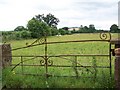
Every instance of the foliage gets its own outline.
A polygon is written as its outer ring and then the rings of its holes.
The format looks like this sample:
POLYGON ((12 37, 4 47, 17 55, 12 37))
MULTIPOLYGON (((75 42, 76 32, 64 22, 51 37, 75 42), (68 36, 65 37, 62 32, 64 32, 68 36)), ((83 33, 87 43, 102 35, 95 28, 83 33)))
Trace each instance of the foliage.
POLYGON ((56 27, 59 21, 54 15, 50 14, 49 14, 45 16, 43 15, 45 14, 39 15, 41 14, 38 15, 34 17, 29 21, 28 22, 27 27, 28 29, 31 33, 32 38, 36 38, 41 37, 45 35, 46 32, 47 36, 56 35, 58 34, 58 31, 56 27))
POLYGON ((41 37, 45 35, 45 33, 46 31, 49 36, 50 34, 50 30, 48 26, 44 23, 39 21, 34 18, 33 18, 29 21, 28 22, 27 26, 28 30, 29 32, 30 30, 32 38, 36 38, 41 37))
POLYGON ((19 31, 28 30, 23 26, 18 26, 13 30, 15 31, 19 31))
POLYGON ((31 32, 29 31, 23 30, 21 31, 6 31, 2 32, 2 37, 3 41, 15 40, 26 39, 30 39, 31 37, 31 32))
POLYGON ((26 39, 32 38, 31 37, 31 32, 30 31, 26 31, 24 30, 20 32, 21 36, 21 38, 26 39))
POLYGON ((59 29, 59 34, 64 35, 66 35, 72 33, 68 30, 61 28, 63 29, 59 29))
POLYGON ((41 14, 37 15, 36 15, 35 19, 41 22, 43 22, 47 24, 48 26, 52 27, 56 27, 58 25, 59 19, 55 17, 55 16, 50 13, 49 14, 48 13, 45 17, 44 14, 40 15, 41 14))
POLYGON ((95 33, 96 31, 95 26, 92 24, 90 24, 89 27, 85 26, 83 27, 82 25, 79 29, 79 30, 76 31, 75 28, 72 32, 71 30, 71 33, 95 33))
POLYGON ((68 27, 63 27, 62 29, 66 30, 70 29, 68 27))
POLYGON ((120 33, 120 29, 117 28, 119 27, 115 24, 113 24, 110 28, 110 32, 115 33, 120 33))
POLYGON ((59 30, 56 28, 52 27, 50 28, 49 28, 51 32, 52 33, 49 35, 55 36, 53 35, 58 35, 59 34, 59 30))

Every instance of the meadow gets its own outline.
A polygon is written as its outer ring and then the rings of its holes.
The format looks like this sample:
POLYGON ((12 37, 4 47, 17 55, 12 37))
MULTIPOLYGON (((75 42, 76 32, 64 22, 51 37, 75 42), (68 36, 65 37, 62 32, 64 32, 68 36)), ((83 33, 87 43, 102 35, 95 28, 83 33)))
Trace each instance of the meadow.
MULTIPOLYGON (((6 85, 7 88, 114 88, 114 57, 112 57, 112 73, 110 78, 110 68, 104 68, 110 66, 110 61, 108 56, 94 56, 94 53, 95 54, 100 54, 109 55, 109 42, 71 42, 69 43, 49 44, 46 46, 48 47, 47 54, 49 56, 53 56, 48 59, 52 65, 47 68, 47 73, 53 76, 51 77, 46 78, 45 76, 46 72, 46 68, 44 65, 40 66, 41 62, 43 65, 44 61, 45 60, 41 57, 22 57, 22 60, 25 61, 26 62, 20 63, 21 62, 21 57, 14 57, 15 56, 26 56, 24 55, 33 56, 44 56, 45 54, 45 45, 40 45, 23 49, 12 51, 13 58, 12 56, 12 64, 16 65, 16 64, 21 63, 15 68, 12 72, 11 69, 15 66, 12 66, 3 70, 3 85, 6 85), (92 54, 93 56, 76 56, 79 55, 90 55, 88 54, 92 54), (62 56, 63 55, 76 55, 74 56, 62 56), (35 74, 33 75, 22 75, 24 74, 35 74), (33 76, 37 74, 39 74, 42 76, 33 76), (21 66, 22 64, 27 65, 22 67, 21 66), (55 56, 59 56, 61 55, 61 57, 53 57, 55 56), (97 67, 104 67, 102 68, 95 68, 97 67), (79 66, 81 67, 75 67, 77 66, 75 65, 79 66), (29 60, 27 61, 24 60, 29 60), (57 67, 60 66, 62 67, 57 67), (16 74, 19 73, 21 74, 16 74)), ((47 38, 47 42, 55 42, 66 41, 87 40, 100 40, 99 33, 94 33, 96 34, 90 33, 92 34, 75 34, 71 35, 55 36, 50 36, 47 38)), ((6 43, 10 43, 12 48, 13 49, 26 46, 26 43, 30 44, 36 40, 37 39, 28 39, 26 40, 10 41, 6 43)), ((117 34, 112 34, 112 39, 117 38, 117 34)))

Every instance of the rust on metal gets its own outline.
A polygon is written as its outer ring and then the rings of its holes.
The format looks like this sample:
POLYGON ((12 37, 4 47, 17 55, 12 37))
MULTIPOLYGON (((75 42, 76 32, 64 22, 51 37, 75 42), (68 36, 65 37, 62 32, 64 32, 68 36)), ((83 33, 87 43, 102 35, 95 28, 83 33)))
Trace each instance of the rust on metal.
MULTIPOLYGON (((74 43, 81 42, 108 42, 108 44, 111 40, 111 34, 109 33, 100 33, 100 39, 102 40, 82 40, 70 41, 66 41, 52 42, 48 42, 47 40, 47 36, 45 33, 44 37, 40 38, 39 38, 32 43, 30 44, 27 43, 27 46, 16 48, 12 49, 11 51, 19 50, 22 49, 36 46, 43 45, 44 45, 44 55, 14 55, 11 57, 21 57, 21 62, 19 62, 18 64, 14 64, 10 65, 13 66, 12 70, 16 68, 18 66, 22 66, 22 69, 24 69, 24 66, 34 66, 38 67, 41 66, 45 67, 45 74, 40 76, 45 76, 47 77, 52 76, 54 75, 50 75, 48 70, 50 70, 47 68, 52 67, 62 67, 66 68, 69 67, 73 67, 74 70, 76 74, 75 78, 76 77, 82 77, 78 74, 79 68, 77 67, 81 67, 80 68, 85 70, 86 72, 90 72, 92 74, 96 73, 95 69, 98 68, 110 68, 110 75, 112 74, 111 67, 112 69, 111 62, 111 43, 110 45, 108 49, 109 49, 109 53, 107 54, 68 54, 52 55, 48 55, 48 44, 56 44, 65 43, 69 43, 76 42, 74 43), (109 57, 110 61, 109 64, 110 62, 109 66, 105 66, 89 65, 88 66, 82 65, 79 61, 78 63, 77 57, 94 57, 92 56, 97 57, 109 57), (72 65, 55 65, 52 59, 52 57, 56 57, 55 58, 57 57, 62 59, 67 60, 72 62, 72 65), (36 64, 24 64, 24 62, 31 60, 37 60, 34 58, 38 58, 36 57, 40 57, 43 59, 40 59, 38 64, 34 65, 36 64), (28 59, 24 59, 24 57, 32 57, 28 59), (65 57, 75 57, 71 59, 65 57), (95 70, 92 70, 93 69, 95 70)), ((26 74, 27 75, 33 75, 31 74, 26 74)), ((25 73, 23 73, 23 74, 25 75, 25 73)), ((40 74, 35 74, 38 75, 40 74)), ((23 70, 21 71, 23 72, 23 70)))

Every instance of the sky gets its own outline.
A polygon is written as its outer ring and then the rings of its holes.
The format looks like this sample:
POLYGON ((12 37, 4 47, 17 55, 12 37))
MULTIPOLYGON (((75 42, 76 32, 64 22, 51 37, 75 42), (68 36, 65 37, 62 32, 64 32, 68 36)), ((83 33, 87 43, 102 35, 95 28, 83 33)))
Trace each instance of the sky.
POLYGON ((26 27, 27 23, 30 19, 36 15, 41 14, 45 14, 45 15, 50 13, 52 14, 60 20, 57 27, 59 28, 66 27, 80 27, 81 25, 85 26, 89 26, 90 24, 94 24, 96 28, 96 29, 100 29, 109 30, 111 25, 114 24, 118 24, 118 4, 119 0, 0 0, 0 31, 4 31, 13 30, 18 26, 22 26, 26 27))

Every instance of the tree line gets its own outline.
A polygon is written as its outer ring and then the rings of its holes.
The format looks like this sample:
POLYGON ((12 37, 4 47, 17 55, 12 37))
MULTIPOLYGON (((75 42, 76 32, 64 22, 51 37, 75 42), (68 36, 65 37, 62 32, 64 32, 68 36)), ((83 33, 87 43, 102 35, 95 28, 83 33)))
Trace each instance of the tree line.
MULTIPOLYGON (((45 16, 44 14, 39 14, 35 16, 31 19, 28 22, 26 27, 22 26, 18 26, 13 30, 15 31, 6 31, 2 32, 3 40, 11 40, 15 39, 17 40, 22 39, 37 38, 47 35, 47 36, 62 35, 68 34, 81 33, 96 33, 103 32, 107 32, 109 31, 101 30, 97 30, 93 24, 90 24, 89 27, 85 26, 82 26, 82 24, 79 28, 79 30, 72 29, 74 30, 70 31, 69 28, 70 27, 65 27, 58 29, 57 26, 60 21, 60 20, 53 15, 53 14, 50 13, 45 16)), ((119 27, 115 24, 113 24, 110 28, 110 32, 115 33, 120 33, 120 29, 117 28, 119 27)))

